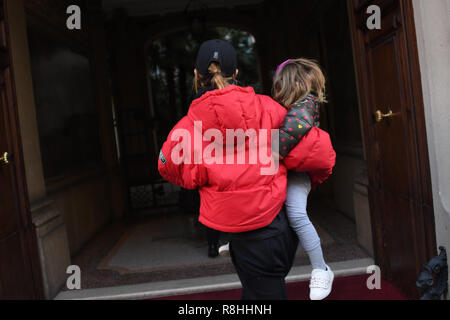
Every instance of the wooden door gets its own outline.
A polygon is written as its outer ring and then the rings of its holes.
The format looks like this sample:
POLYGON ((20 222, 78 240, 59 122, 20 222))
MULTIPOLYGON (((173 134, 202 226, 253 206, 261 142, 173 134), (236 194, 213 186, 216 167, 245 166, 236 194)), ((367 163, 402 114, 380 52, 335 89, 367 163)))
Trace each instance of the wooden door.
POLYGON ((35 299, 41 297, 40 292, 41 281, 35 241, 28 203, 20 141, 17 113, 12 70, 10 63, 10 57, 7 20, 4 0, 0 0, 0 299, 35 299))
POLYGON ((349 12, 354 51, 369 177, 369 194, 376 261, 381 268, 384 277, 396 284, 408 297, 417 298, 418 293, 415 287, 415 281, 423 266, 436 252, 433 207, 422 94, 412 4, 410 0, 349 0, 349 12), (367 7, 374 4, 380 6, 382 21, 381 30, 369 30, 367 26, 367 7), (375 115, 377 111, 387 116, 377 120, 375 115), (392 110, 392 118, 388 115, 392 110))

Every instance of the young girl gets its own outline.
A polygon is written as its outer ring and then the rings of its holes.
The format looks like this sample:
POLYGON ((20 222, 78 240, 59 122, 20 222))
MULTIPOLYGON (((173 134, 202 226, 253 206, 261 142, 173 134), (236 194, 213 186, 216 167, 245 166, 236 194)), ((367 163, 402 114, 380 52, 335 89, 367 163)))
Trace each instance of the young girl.
MULTIPOLYGON (((319 104, 325 102, 325 78, 319 66, 314 61, 306 59, 285 60, 278 68, 275 75, 273 89, 273 98, 288 110, 288 112, 280 129, 280 156, 285 158, 289 153, 313 127, 319 127, 319 104)), ((331 291, 334 274, 324 261, 320 240, 316 230, 309 219, 307 213, 307 201, 308 195, 311 190, 311 181, 308 173, 289 171, 288 178, 287 197, 285 205, 290 224, 297 234, 301 244, 308 255, 313 269, 310 284, 310 300, 321 300, 327 297, 331 291)))

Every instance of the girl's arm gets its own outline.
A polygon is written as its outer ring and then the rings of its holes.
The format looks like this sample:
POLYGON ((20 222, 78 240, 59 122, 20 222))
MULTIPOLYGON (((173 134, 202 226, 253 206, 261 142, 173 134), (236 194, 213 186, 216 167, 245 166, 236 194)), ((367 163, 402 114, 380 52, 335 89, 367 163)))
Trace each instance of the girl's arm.
POLYGON ((280 129, 279 153, 282 158, 286 157, 288 154, 301 140, 311 129, 314 125, 315 121, 314 109, 309 107, 311 106, 305 102, 292 106, 289 110, 285 117, 282 125, 280 129))
POLYGON ((336 159, 336 154, 333 148, 329 134, 319 128, 313 127, 296 146, 283 160, 283 162, 288 170, 291 170, 299 172, 307 172, 311 179, 313 189, 319 184, 325 181, 332 173, 336 159))

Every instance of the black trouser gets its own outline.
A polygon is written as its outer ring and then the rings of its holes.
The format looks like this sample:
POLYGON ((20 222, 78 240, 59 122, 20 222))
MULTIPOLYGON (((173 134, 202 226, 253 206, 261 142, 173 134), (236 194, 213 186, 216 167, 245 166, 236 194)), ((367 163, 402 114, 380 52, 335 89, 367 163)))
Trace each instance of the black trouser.
MULTIPOLYGON (((198 190, 193 190, 181 189, 180 194, 180 205, 184 213, 188 215, 197 216, 199 215, 200 207, 200 196, 198 190)), ((207 227, 206 228, 206 235, 208 246, 217 246, 220 238, 220 232, 207 227)))
POLYGON ((207 238, 208 246, 217 246, 219 242, 220 236, 220 231, 219 231, 206 227, 206 234, 207 238))
POLYGON ((289 272, 292 266, 298 245, 298 239, 294 232, 290 227, 283 211, 280 215, 283 215, 281 228, 283 232, 278 232, 268 237, 258 238, 252 238, 232 239, 230 243, 230 251, 233 263, 243 287, 242 292, 242 300, 283 300, 287 299, 286 293, 285 278, 289 272))

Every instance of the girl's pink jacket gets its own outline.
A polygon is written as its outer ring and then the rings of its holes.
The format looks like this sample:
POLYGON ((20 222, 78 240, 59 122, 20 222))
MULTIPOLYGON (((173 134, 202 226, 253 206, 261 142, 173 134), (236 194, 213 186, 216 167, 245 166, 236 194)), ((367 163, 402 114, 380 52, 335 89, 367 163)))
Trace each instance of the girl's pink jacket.
MULTIPOLYGON (((288 155, 279 166, 275 173, 270 175, 261 175, 261 169, 269 166, 247 161, 243 164, 227 164, 225 159, 226 129, 243 130, 253 129, 258 133, 264 128, 270 133, 271 129, 279 129, 288 111, 269 97, 255 94, 253 89, 231 85, 221 90, 209 91, 192 103, 188 113, 172 130, 162 148, 158 164, 160 175, 170 182, 187 189, 199 188, 201 204, 199 221, 206 226, 219 231, 235 233, 255 230, 269 225, 280 211, 286 199, 287 169, 309 173, 313 188, 327 179, 332 172, 336 155, 327 132, 314 127, 288 155), (206 164, 203 158, 199 164, 194 164, 194 156, 202 155, 211 142, 203 141, 195 151, 194 136, 201 136, 209 129, 218 129, 222 133, 223 141, 214 141, 223 147, 224 164, 206 164), (189 155, 180 153, 180 131, 190 134, 190 163, 175 164, 172 158, 172 152, 185 158, 189 155), (201 120, 202 132, 194 132, 194 124, 201 120)), ((249 159, 249 144, 247 140, 245 147, 246 159, 249 159)), ((206 153, 212 154, 210 146, 206 153)), ((267 138, 269 145, 272 139, 267 138)), ((234 148, 235 154, 239 148, 234 148)))

